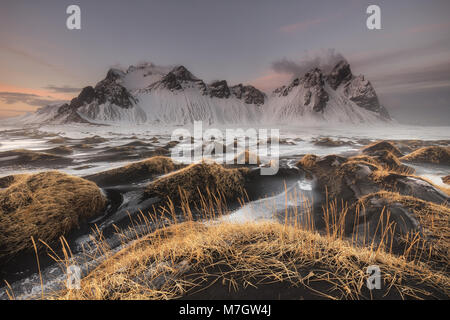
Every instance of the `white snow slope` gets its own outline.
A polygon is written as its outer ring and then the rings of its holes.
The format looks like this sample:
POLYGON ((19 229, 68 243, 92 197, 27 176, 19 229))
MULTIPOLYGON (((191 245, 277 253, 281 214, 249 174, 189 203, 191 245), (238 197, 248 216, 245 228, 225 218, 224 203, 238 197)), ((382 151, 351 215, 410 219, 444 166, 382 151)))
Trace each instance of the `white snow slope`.
POLYGON ((206 84, 181 66, 175 67, 160 67, 149 63, 131 67, 125 72, 113 70, 109 72, 107 78, 98 84, 95 89, 102 83, 104 92, 108 92, 106 100, 97 98, 73 109, 72 116, 58 114, 58 106, 48 106, 40 109, 36 112, 16 119, 21 123, 67 123, 78 117, 84 121, 100 124, 122 124, 126 125, 141 124, 182 125, 202 120, 207 124, 251 124, 255 123, 268 124, 312 124, 328 122, 332 123, 373 124, 390 121, 377 113, 361 107, 351 100, 343 85, 334 89, 324 80, 319 69, 311 72, 320 72, 320 82, 311 83, 311 79, 304 76, 284 94, 274 93, 268 97, 251 86, 244 88, 250 88, 246 96, 237 94, 234 89, 226 84, 206 84), (122 90, 129 92, 128 105, 122 106, 116 101, 123 101, 122 90), (318 111, 316 105, 320 104, 321 95, 327 95, 325 107, 318 111), (257 95, 260 99, 245 100, 249 93, 257 95), (113 100, 112 96, 121 97, 113 100))

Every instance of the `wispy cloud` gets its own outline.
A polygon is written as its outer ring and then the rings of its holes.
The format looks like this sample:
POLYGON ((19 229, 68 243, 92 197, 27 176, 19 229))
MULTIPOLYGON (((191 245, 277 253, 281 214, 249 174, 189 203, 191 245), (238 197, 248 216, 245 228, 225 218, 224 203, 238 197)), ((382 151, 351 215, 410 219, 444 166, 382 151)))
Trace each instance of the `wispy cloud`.
POLYGON ((0 51, 4 51, 14 55, 32 62, 38 65, 40 65, 52 70, 58 73, 67 75, 73 77, 73 75, 69 73, 66 69, 49 62, 47 60, 27 51, 23 50, 4 44, 0 44, 0 51))
POLYGON ((412 66, 408 68, 400 69, 396 70, 393 72, 380 75, 376 75, 371 79, 376 84, 377 90, 381 93, 408 92, 416 92, 426 90, 444 88, 450 88, 450 67, 448 63, 436 62, 437 63, 432 63, 426 66, 412 66))
POLYGON ((72 87, 68 86, 61 86, 49 85, 43 88, 57 93, 78 93, 83 89, 81 88, 72 87))
POLYGON ((269 70, 261 76, 255 79, 248 81, 249 83, 260 90, 262 90, 266 92, 269 92, 283 84, 286 84, 291 79, 291 75, 287 74, 285 74, 277 73, 272 70, 269 70))
POLYGON ((40 107, 55 103, 62 103, 66 101, 62 100, 48 99, 48 97, 45 97, 35 94, 16 92, 0 92, 0 102, 7 104, 23 103, 32 106, 40 107))
POLYGON ((316 18, 318 19, 312 19, 306 20, 299 22, 283 26, 278 29, 282 32, 285 33, 300 32, 308 30, 311 27, 319 24, 323 22, 325 20, 321 18, 316 18))
POLYGON ((339 61, 345 59, 342 54, 338 53, 335 49, 321 49, 323 50, 311 51, 307 51, 300 59, 293 59, 283 58, 272 62, 271 69, 266 71, 263 75, 253 80, 249 81, 251 84, 260 89, 266 91, 271 91, 276 88, 285 85, 295 77, 300 77, 312 69, 317 67, 325 72, 329 72, 339 61))
POLYGON ((272 62, 272 68, 275 72, 282 73, 290 74, 294 76, 301 76, 312 69, 316 67, 321 69, 326 72, 330 71, 339 61, 344 59, 344 57, 334 49, 324 49, 312 52, 307 52, 299 59, 294 60, 285 58, 272 62))
POLYGON ((450 22, 437 22, 439 23, 435 23, 423 24, 411 27, 405 30, 404 32, 408 34, 416 34, 434 32, 438 31, 449 32, 450 24, 450 22))

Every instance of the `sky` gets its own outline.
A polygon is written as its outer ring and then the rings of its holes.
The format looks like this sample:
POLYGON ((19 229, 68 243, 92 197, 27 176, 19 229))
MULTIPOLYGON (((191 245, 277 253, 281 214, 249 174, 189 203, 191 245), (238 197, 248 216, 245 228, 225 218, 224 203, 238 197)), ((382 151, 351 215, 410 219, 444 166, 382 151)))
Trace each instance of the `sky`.
POLYGON ((411 124, 434 125, 450 125, 450 0, 398 0, 394 1, 334 0, 325 1, 213 0, 131 0, 125 1, 111 0, 81 1, 69 0, 2 0, 0 4, 0 117, 16 116, 49 104, 69 100, 78 94, 83 87, 95 84, 104 78, 109 67, 126 67, 143 62, 150 62, 160 65, 182 64, 197 76, 207 81, 225 79, 231 84, 246 83, 268 92, 315 66, 326 68, 343 56, 350 64, 354 74, 363 74, 374 86, 382 103, 398 121, 411 124), (68 30, 66 26, 66 8, 74 3, 81 8, 81 30, 68 30), (381 30, 369 30, 366 26, 367 6, 377 4, 381 10, 381 30))

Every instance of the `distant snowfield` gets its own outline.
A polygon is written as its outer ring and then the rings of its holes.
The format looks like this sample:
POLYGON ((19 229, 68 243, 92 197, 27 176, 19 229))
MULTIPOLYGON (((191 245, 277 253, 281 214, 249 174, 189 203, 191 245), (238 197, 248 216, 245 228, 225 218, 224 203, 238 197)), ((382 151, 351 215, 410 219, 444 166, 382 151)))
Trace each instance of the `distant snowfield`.
MULTIPOLYGON (((245 130, 252 128, 257 130, 262 129, 276 129, 280 130, 280 138, 300 139, 307 140, 318 137, 327 137, 349 141, 357 139, 402 140, 410 140, 414 139, 423 140, 446 140, 450 139, 450 126, 440 126, 436 127, 428 126, 415 126, 386 123, 382 125, 339 125, 325 124, 313 126, 301 125, 271 124, 237 125, 209 125, 203 122, 203 131, 212 128, 221 130, 225 135, 225 129, 236 129, 241 128, 245 130)), ((24 128, 32 130, 35 129, 44 132, 58 134, 64 137, 75 139, 80 139, 96 135, 112 139, 119 136, 135 136, 139 138, 146 138, 161 135, 171 135, 174 130, 182 128, 189 130, 194 135, 194 125, 151 125, 147 124, 137 125, 112 124, 106 125, 96 125, 74 124, 55 125, 54 124, 39 126, 31 125, 24 128)), ((10 141, 0 141, 0 150, 15 145, 15 148, 27 148, 27 145, 34 145, 40 143, 35 138, 12 142, 10 141)), ((5 120, 4 123, 0 122, 0 131, 24 129, 22 125, 7 124, 5 120)))
MULTIPOLYGON (((203 129, 216 128, 225 132, 226 129, 235 129, 240 128, 244 129, 253 128, 257 130, 262 129, 279 129, 281 138, 294 138, 309 139, 322 136, 326 137, 348 139, 374 139, 387 140, 391 139, 400 140, 409 140, 413 139, 426 140, 443 140, 450 139, 450 126, 429 127, 421 126, 413 126, 387 123, 382 125, 342 125, 338 126, 330 124, 325 124, 313 126, 303 125, 269 124, 261 125, 257 124, 251 125, 208 125, 203 122, 203 129)), ((113 124, 105 126, 86 125, 76 124, 70 125, 44 125, 38 129, 42 131, 54 133, 58 133, 69 138, 82 138, 94 135, 99 135, 112 138, 118 135, 135 135, 139 136, 164 135, 169 135, 176 129, 181 128, 185 128, 189 130, 193 133, 193 124, 181 126, 167 125, 127 125, 113 124)), ((9 126, 9 129, 18 129, 22 127, 9 126)), ((0 124, 0 130, 8 129, 0 124)))

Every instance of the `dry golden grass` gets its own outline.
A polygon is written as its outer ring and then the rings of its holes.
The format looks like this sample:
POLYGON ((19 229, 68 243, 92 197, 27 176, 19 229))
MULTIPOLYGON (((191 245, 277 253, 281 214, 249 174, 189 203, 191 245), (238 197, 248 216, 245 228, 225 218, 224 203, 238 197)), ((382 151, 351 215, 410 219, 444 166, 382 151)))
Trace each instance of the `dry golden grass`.
POLYGON ((381 165, 374 157, 366 155, 360 155, 356 156, 350 157, 348 159, 349 162, 356 162, 358 163, 365 162, 375 166, 379 166, 381 165))
POLYGON ((71 147, 65 146, 60 146, 50 149, 44 151, 47 153, 59 155, 69 155, 73 153, 73 149, 71 147))
POLYGON ((234 164, 244 164, 248 165, 249 164, 253 164, 260 165, 261 163, 260 159, 258 155, 246 149, 246 150, 237 155, 234 159, 234 164))
POLYGON ((48 140, 48 143, 57 144, 62 144, 66 142, 66 139, 62 137, 58 137, 54 138, 50 140, 48 140))
POLYGON ((449 184, 450 186, 450 175, 447 176, 443 177, 442 176, 442 180, 445 184, 449 184))
POLYGON ((392 153, 389 151, 381 151, 376 154, 376 158, 382 166, 383 166, 389 169, 394 172, 401 173, 414 173, 415 171, 414 169, 407 166, 401 163, 399 159, 392 153))
POLYGON ((257 222, 243 224, 219 223, 206 225, 198 222, 187 222, 159 230, 139 240, 107 260, 81 281, 81 290, 63 291, 49 297, 59 299, 165 299, 214 296, 221 288, 225 297, 244 293, 241 297, 252 299, 267 295, 267 290, 274 299, 281 293, 292 299, 320 297, 334 299, 368 299, 373 298, 366 286, 366 268, 370 265, 378 265, 382 273, 382 290, 378 292, 378 298, 447 298, 450 291, 450 280, 447 275, 431 270, 426 265, 408 261, 384 252, 354 247, 347 242, 274 222, 257 222), (245 295, 245 290, 251 290, 251 294, 245 295), (275 287, 282 292, 274 292, 275 287))
MULTIPOLYGON (((337 206, 337 201, 327 201, 324 207, 325 231, 320 233, 313 226, 296 224, 298 212, 289 213, 287 209, 285 223, 271 222, 255 222, 236 224, 216 220, 215 209, 207 197, 214 198, 217 206, 221 200, 242 195, 245 169, 226 169, 218 164, 202 162, 170 173, 149 184, 146 191, 149 196, 157 195, 173 203, 181 203, 186 222, 170 225, 130 243, 126 248, 108 258, 82 280, 81 290, 67 290, 48 295, 48 299, 161 299, 209 297, 220 291, 219 298, 236 297, 251 299, 269 296, 276 299, 278 293, 293 299, 320 297, 333 299, 410 298, 436 298, 447 299, 450 295, 450 279, 448 271, 435 267, 435 263, 448 264, 449 232, 449 208, 390 192, 384 191, 362 198, 358 204, 363 204, 372 196, 378 196, 393 202, 400 202, 417 216, 425 232, 421 234, 408 234, 405 240, 405 252, 401 255, 393 254, 381 236, 381 245, 358 246, 352 235, 346 235, 344 231, 348 205, 337 206), (371 292, 366 287, 366 267, 376 264, 381 268, 383 283, 381 291, 371 292), (205 206, 205 222, 194 222, 188 204, 198 200, 205 206)), ((325 177, 336 182, 342 176, 348 177, 363 164, 375 169, 370 178, 382 180, 393 172, 370 158, 357 158, 334 165, 340 158, 336 156, 327 157, 335 176, 317 166, 318 157, 307 154, 298 164, 309 169, 316 174, 317 170, 325 177)), ((159 220, 170 220, 160 214, 152 214, 150 218, 142 217, 146 224, 150 220, 159 225, 159 220)), ((380 233, 384 235, 395 227, 390 224, 381 228, 380 233)), ((165 212, 175 217, 174 207, 170 206, 165 212)))
POLYGON ((22 149, 15 149, 17 150, 7 151, 2 153, 3 156, 15 156, 17 157, 16 161, 30 163, 28 162, 47 161, 50 163, 53 161, 57 161, 63 159, 65 159, 59 155, 44 152, 34 151, 22 149))
POLYGON ((236 198, 243 195, 244 175, 247 169, 227 169, 217 163, 203 161, 199 163, 192 164, 184 168, 161 177, 154 181, 148 184, 145 191, 147 196, 157 196, 163 199, 172 201, 176 204, 181 204, 183 197, 191 202, 199 203, 202 199, 202 196, 208 193, 219 194, 226 199, 236 198))
POLYGON ((118 168, 102 172, 89 176, 89 179, 98 183, 107 183, 105 184, 114 183, 129 182, 140 178, 144 179, 149 177, 152 175, 157 175, 169 173, 182 167, 182 165, 174 162, 171 158, 162 156, 156 156, 139 162, 137 162, 118 168))
POLYGON ((333 147, 341 146, 345 145, 349 145, 352 143, 345 141, 339 140, 335 140, 329 137, 323 137, 315 139, 314 140, 313 138, 312 143, 318 146, 333 147))
POLYGON ((306 168, 310 168, 314 166, 316 162, 319 157, 315 155, 311 154, 306 154, 306 155, 302 157, 302 159, 298 161, 296 165, 299 166, 305 167, 306 168))
MULTIPOLYGON (((117 230, 127 247, 116 254, 110 252, 100 236, 98 245, 107 258, 100 257, 101 264, 81 281, 81 290, 65 290, 57 292, 46 292, 45 299, 136 299, 211 298, 276 299, 281 297, 286 299, 317 298, 342 299, 409 299, 449 298, 450 292, 450 280, 448 272, 433 265, 445 257, 439 255, 448 245, 448 207, 434 205, 426 202, 392 193, 378 194, 395 202, 404 201, 417 213, 427 232, 427 239, 418 234, 405 239, 405 251, 403 255, 393 254, 384 236, 396 226, 390 223, 380 227, 381 244, 365 244, 363 248, 353 235, 345 235, 345 217, 348 212, 348 207, 340 209, 336 201, 328 201, 324 209, 324 219, 328 222, 324 230, 319 232, 310 219, 303 219, 304 223, 297 223, 299 211, 290 212, 286 209, 284 223, 269 221, 236 224, 217 219, 228 213, 226 207, 219 203, 220 199, 209 194, 214 199, 213 203, 207 199, 203 202, 203 222, 194 222, 187 199, 184 199, 183 213, 186 221, 178 224, 173 206, 159 214, 139 215, 132 225, 146 224, 150 233, 132 242, 132 238, 117 230), (366 288, 366 270, 369 265, 378 265, 381 269, 383 282, 382 290, 370 291, 366 288), (431 249, 425 244, 429 237, 439 240, 433 242, 431 249), (162 226, 158 231, 151 231, 154 224, 162 226), (165 224, 171 216, 174 224, 165 224), (436 260, 428 264, 425 258, 436 260)), ((308 205, 306 215, 314 215, 308 205)))
POLYGON ((35 239, 50 242, 66 234, 82 220, 90 217, 102 211, 106 205, 106 201, 100 190, 95 184, 84 179, 57 172, 46 172, 35 174, 26 174, 14 176, 4 188, 0 190, 0 256, 13 254, 23 250, 33 248, 31 237, 35 239))
POLYGON ((313 173, 318 179, 320 185, 329 192, 331 197, 339 197, 341 183, 341 179, 345 177, 349 178, 359 169, 361 165, 369 167, 372 171, 371 175, 366 177, 376 183, 380 183, 380 187, 392 191, 390 183, 384 183, 393 175, 398 175, 420 179, 429 183, 435 188, 450 196, 450 189, 443 186, 437 185, 428 179, 420 176, 414 175, 414 169, 402 164, 395 155, 388 151, 377 151, 375 156, 363 155, 354 156, 347 159, 340 159, 341 164, 330 164, 329 162, 333 160, 335 156, 320 157, 310 154, 304 156, 296 165, 305 169, 313 173), (327 162, 326 158, 331 160, 327 162))
POLYGON ((376 197, 386 200, 389 204, 399 203, 410 211, 418 220, 422 229, 422 235, 417 234, 409 235, 404 240, 409 244, 405 247, 407 251, 402 256, 406 256, 412 252, 422 252, 429 261, 438 262, 442 263, 447 268, 449 264, 450 250, 450 207, 446 205, 440 205, 425 201, 409 196, 401 195, 397 193, 385 191, 367 195, 358 202, 357 206, 367 206, 370 199, 376 197))
POLYGON ((108 140, 104 138, 97 135, 94 136, 88 137, 87 137, 83 139, 83 143, 86 144, 98 144, 103 143, 108 141, 108 140))
POLYGON ((421 148, 399 159, 402 161, 409 162, 430 163, 437 164, 450 165, 450 147, 431 146, 427 147, 421 148))
POLYGON ((362 153, 367 154, 372 154, 379 151, 388 151, 390 152, 397 157, 401 157, 403 155, 400 151, 395 145, 388 141, 378 141, 368 145, 361 149, 362 153))

